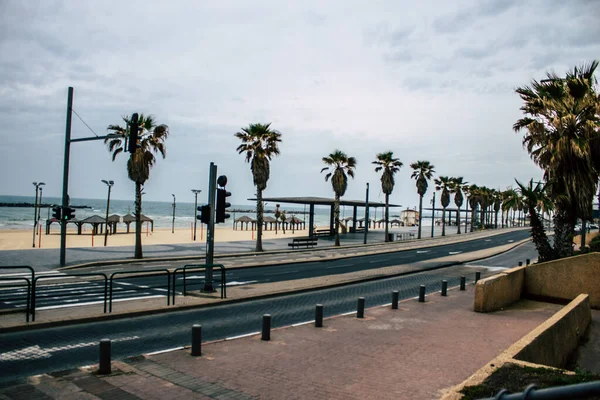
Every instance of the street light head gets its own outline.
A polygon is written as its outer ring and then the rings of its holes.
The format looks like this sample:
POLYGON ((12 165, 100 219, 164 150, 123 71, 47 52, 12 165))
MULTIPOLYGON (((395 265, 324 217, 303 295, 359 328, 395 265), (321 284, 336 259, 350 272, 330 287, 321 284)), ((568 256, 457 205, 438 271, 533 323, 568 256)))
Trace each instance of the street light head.
POLYGON ((109 184, 108 181, 105 180, 101 180, 102 182, 108 185, 109 184))
POLYGON ((37 182, 32 182, 33 185, 37 186, 37 182))
POLYGON ((45 183, 43 182, 39 182, 38 185, 41 186, 45 185, 45 183))
POLYGON ((111 186, 114 185, 114 181, 110 180, 109 183, 111 186))

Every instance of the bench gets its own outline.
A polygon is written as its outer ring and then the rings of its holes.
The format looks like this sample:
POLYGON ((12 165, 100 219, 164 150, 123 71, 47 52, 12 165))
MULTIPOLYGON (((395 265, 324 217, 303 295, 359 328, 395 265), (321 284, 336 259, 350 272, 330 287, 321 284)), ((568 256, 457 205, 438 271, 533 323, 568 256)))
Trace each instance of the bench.
POLYGON ((316 237, 326 237, 331 236, 331 231, 328 229, 317 229, 313 231, 313 236, 316 237))
POLYGON ((300 246, 304 246, 308 248, 309 246, 312 247, 316 246, 318 243, 318 238, 302 237, 304 238, 294 238, 291 243, 288 243, 288 247, 289 246, 293 248, 300 248, 300 246))
POLYGON ((401 240, 414 239, 415 237, 415 232, 405 232, 403 233, 397 233, 396 235, 396 239, 397 241, 401 240))

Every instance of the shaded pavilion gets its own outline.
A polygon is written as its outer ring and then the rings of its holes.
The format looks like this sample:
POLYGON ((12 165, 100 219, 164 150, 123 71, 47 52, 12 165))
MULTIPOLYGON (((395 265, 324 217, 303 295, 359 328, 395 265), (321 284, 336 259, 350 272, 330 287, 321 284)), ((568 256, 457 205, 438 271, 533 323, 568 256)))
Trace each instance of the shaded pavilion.
MULTIPOLYGON (((131 214, 126 214, 123 218, 123 223, 125 223, 127 228, 127 233, 130 233, 130 223, 135 222, 135 218, 136 217, 131 214)), ((153 220, 143 214, 142 213, 141 219, 141 223, 148 222, 151 224, 151 231, 153 232, 154 225, 153 224, 153 220)))
POLYGON ((246 226, 246 230, 248 230, 250 224, 252 230, 255 230, 256 220, 253 219, 247 216, 243 216, 234 220, 233 229, 237 231, 237 226, 238 222, 240 225, 240 230, 243 230, 243 225, 245 222, 246 226))
MULTIPOLYGON (((309 228, 308 226, 309 237, 314 237, 314 209, 315 205, 330 206, 330 217, 329 230, 331 235, 335 234, 334 229, 335 225, 334 218, 334 198, 316 197, 265 197, 262 201, 277 203, 297 204, 304 205, 309 205, 309 228)), ((368 203, 364 200, 348 200, 340 199, 339 206, 348 206, 353 208, 353 217, 352 215, 353 226, 350 231, 353 232, 356 230, 357 222, 357 209, 360 207, 385 207, 385 203, 369 201, 368 203)), ((389 207, 401 207, 401 205, 389 204, 389 207)), ((256 201, 256 198, 251 198, 250 201, 256 201)), ((265 222, 268 217, 265 217, 265 222)))
POLYGON ((269 216, 265 216, 264 218, 263 216, 263 223, 266 231, 267 229, 267 223, 269 223, 269 230, 273 230, 273 224, 274 222, 277 226, 279 223, 274 217, 269 216))
POLYGON ((119 215, 115 214, 114 214, 108 217, 108 224, 110 228, 110 233, 113 234, 117 232, 117 224, 121 222, 121 218, 119 215))
MULTIPOLYGON (((66 221, 67 225, 67 227, 69 223, 74 224, 77 226, 77 234, 80 235, 81 233, 82 221, 76 218, 66 221)), ((50 228, 52 224, 56 222, 60 226, 61 222, 54 218, 52 218, 46 220, 46 235, 50 235, 50 228)))
POLYGON ((89 224, 92 226, 93 234, 98 234, 103 232, 104 226, 106 221, 105 218, 101 217, 97 215, 93 215, 83 220, 79 221, 78 228, 78 234, 80 234, 81 230, 81 226, 85 224, 89 224))

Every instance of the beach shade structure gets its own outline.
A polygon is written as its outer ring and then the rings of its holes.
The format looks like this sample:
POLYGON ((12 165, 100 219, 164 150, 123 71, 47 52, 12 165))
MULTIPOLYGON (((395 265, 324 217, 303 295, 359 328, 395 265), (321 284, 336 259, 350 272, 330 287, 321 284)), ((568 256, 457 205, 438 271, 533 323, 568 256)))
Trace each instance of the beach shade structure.
POLYGON ((263 218, 263 224, 264 222, 265 231, 267 228, 267 222, 269 225, 269 230, 273 230, 273 223, 278 224, 277 220, 273 217, 269 216, 267 216, 263 218))
POLYGON ((404 223, 398 219, 394 219, 390 221, 390 226, 394 227, 393 226, 395 225, 399 227, 404 225, 404 223))
POLYGON ((147 223, 149 222, 151 226, 150 231, 153 232, 154 226, 154 224, 153 219, 143 214, 142 213, 141 220, 142 223, 147 222, 147 223))
POLYGON ((297 217, 293 216, 292 217, 288 219, 289 224, 295 228, 293 229, 297 229, 300 227, 303 229, 305 229, 305 222, 297 217))
POLYGON ((121 218, 119 215, 115 214, 114 214, 108 217, 108 224, 110 228, 110 233, 113 234, 117 232, 117 224, 121 222, 121 218))
POLYGON ((102 233, 104 226, 105 222, 105 218, 101 217, 97 215, 93 215, 80 221, 81 225, 88 224, 92 225, 93 233, 96 234, 96 235, 102 233))
POLYGON ((255 228, 256 222, 257 221, 247 216, 242 216, 234 220, 234 230, 237 229, 238 222, 240 226, 240 230, 243 230, 243 224, 245 223, 246 230, 250 229, 249 228, 249 224, 253 231, 255 228))
MULTIPOLYGON (((72 219, 67 221, 67 227, 69 223, 73 224, 77 226, 77 234, 81 234, 82 221, 77 219, 72 219)), ((60 223, 57 219, 53 218, 51 219, 46 220, 46 235, 50 234, 50 228, 52 224, 56 222, 56 223, 60 225, 60 223)))
MULTIPOLYGON (((377 223, 377 227, 380 228, 381 228, 381 225, 385 223, 385 219, 383 218, 384 219, 379 219, 376 223, 377 223)), ((375 221, 374 220, 374 224, 375 226, 375 221)))
MULTIPOLYGON (((122 218, 122 222, 126 224, 127 229, 126 233, 130 233, 130 223, 135 222, 135 218, 136 217, 131 214, 127 214, 122 218)), ((153 219, 150 218, 142 214, 141 221, 143 223, 148 221, 151 225, 151 231, 153 232, 154 225, 153 223, 153 219)))

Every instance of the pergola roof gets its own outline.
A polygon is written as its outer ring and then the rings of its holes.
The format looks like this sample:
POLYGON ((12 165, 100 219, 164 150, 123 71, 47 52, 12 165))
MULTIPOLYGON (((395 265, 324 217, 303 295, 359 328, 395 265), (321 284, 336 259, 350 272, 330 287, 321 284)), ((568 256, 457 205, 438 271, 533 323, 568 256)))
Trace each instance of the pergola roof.
POLYGON ((109 222, 120 222, 121 217, 119 215, 115 214, 112 215, 108 217, 108 219, 109 222))
MULTIPOLYGON (((264 197, 263 201, 282 203, 302 204, 327 205, 331 206, 335 203, 333 198, 317 197, 264 197)), ((365 200, 345 200, 341 199, 339 204, 343 206, 352 206, 365 207, 365 200)), ((385 206, 385 203, 369 201, 369 207, 381 207, 385 206)), ((389 204, 390 207, 401 207, 401 205, 389 204)), ((256 198, 250 198, 249 201, 256 201, 256 198)))
POLYGON ((257 221, 247 216, 242 216, 236 219, 235 218, 235 222, 245 222, 243 223, 250 222, 255 222, 257 221))
POLYGON ((105 223, 105 218, 103 218, 97 215, 93 215, 80 221, 82 223, 101 224, 105 223))

